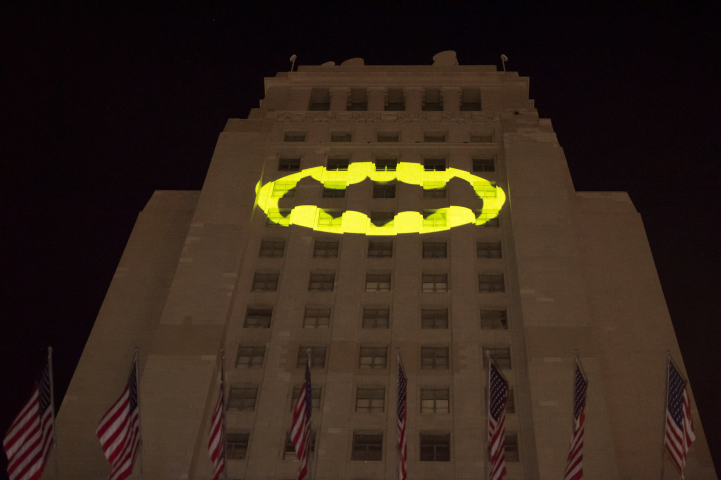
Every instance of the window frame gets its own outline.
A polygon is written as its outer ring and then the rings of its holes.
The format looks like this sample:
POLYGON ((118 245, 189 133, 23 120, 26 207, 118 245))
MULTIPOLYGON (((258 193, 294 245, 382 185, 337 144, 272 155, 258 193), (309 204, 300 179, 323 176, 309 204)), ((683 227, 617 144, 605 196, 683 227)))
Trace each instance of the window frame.
POLYGON ((393 258, 394 243, 392 239, 390 240, 369 240, 368 243, 367 258, 393 258))
POLYGON ((378 131, 376 137, 377 143, 400 143, 400 131, 378 131))
POLYGON ((351 461, 362 461, 366 462, 373 461, 383 462, 384 435, 382 431, 378 432, 361 432, 353 431, 351 451, 351 461), (358 440, 365 440, 362 443, 358 440))
POLYGON ((356 389, 355 413, 385 413, 385 405, 386 389, 384 385, 374 385, 370 386, 358 386, 356 389), (366 399, 368 402, 367 406, 359 406, 359 402, 366 399), (361 397, 361 392, 366 393, 367 391, 367 396, 361 397), (379 400, 381 402, 376 402, 374 407, 374 400, 379 400), (382 396, 377 396, 378 392, 381 392, 382 396))
POLYGON ((307 132, 303 131, 285 131, 284 134, 283 141, 285 142, 298 143, 305 142, 307 138, 307 132))
POLYGON ((264 364, 267 347, 266 345, 239 344, 236 356, 235 368, 246 369, 263 368, 264 364), (248 358, 248 363, 241 363, 240 358, 248 358), (256 355, 259 350, 262 350, 262 355, 256 355), (260 363, 254 360, 260 357, 260 363), (250 352, 244 352, 244 350, 250 350, 250 352))
POLYGON ((280 273, 274 272, 261 272, 256 271, 254 274, 251 287, 251 292, 277 292, 280 279, 280 273))
POLYGON ((422 244, 422 258, 439 259, 448 259, 448 241, 438 242, 425 242, 425 240, 422 244), (439 249, 438 246, 442 246, 442 256, 436 254, 439 249), (430 252, 433 255, 426 255, 430 252))
POLYGON ((419 460, 422 462, 451 462, 451 444, 450 433, 439 433, 421 432, 419 435, 419 460), (428 442, 425 446, 427 450, 429 446, 433 449, 432 454, 430 459, 428 458, 426 450, 424 459, 424 437, 428 441, 433 439, 437 440, 442 438, 447 440, 447 444, 438 444, 434 443, 429 445, 428 442), (438 452, 438 448, 447 448, 447 452, 438 452))
POLYGON ((259 254, 259 258, 283 258, 286 244, 286 241, 283 239, 262 239, 261 242, 259 254), (269 255, 264 255, 263 252, 269 252, 269 255), (280 250, 280 255, 276 254, 280 250), (280 243, 280 249, 278 246, 280 243))
POLYGON ((366 346, 360 345, 358 357, 359 358, 358 369, 363 370, 385 370, 388 366, 388 346, 366 346), (370 362, 366 361, 365 364, 363 358, 370 359, 370 362), (382 359, 382 363, 378 360, 378 359, 382 359))
POLYGON ((335 272, 330 273, 326 272, 311 272, 309 276, 308 288, 308 292, 334 292, 335 282, 336 276, 335 272), (314 284, 319 286, 316 287, 318 288, 314 288, 314 284))
POLYGON ((390 326, 390 307, 370 306, 363 306, 361 328, 376 329, 388 329, 390 326), (385 312, 385 315, 375 315, 373 316, 367 315, 367 312, 385 312), (377 321, 385 319, 385 325, 377 321), (371 321, 373 325, 370 325, 371 321))
POLYGON ((397 183, 392 182, 386 183, 381 183, 373 182, 373 191, 372 198, 377 199, 395 199, 396 197, 397 183))
POLYGON ((304 310, 303 323, 303 329, 316 329, 329 328, 330 326, 332 315, 332 307, 310 307, 306 306, 304 310), (309 319, 315 319, 315 322, 309 322, 309 319), (321 323, 323 319, 327 319, 327 322, 321 323), (314 313, 315 311, 315 315, 308 315, 314 313))
POLYGON ((500 274, 496 273, 478 273, 478 283, 479 293, 505 293, 505 277, 503 273, 500 274), (487 289, 483 288, 486 284, 488 287, 487 289))
POLYGON ((388 172, 393 172, 397 171, 399 161, 397 157, 379 157, 374 160, 375 171, 388 172))
POLYGON ((499 369, 512 370, 512 355, 510 347, 490 347, 482 346, 483 363, 483 367, 488 368, 488 358, 487 353, 490 353, 491 358, 499 369))
POLYGON ((244 460, 246 459, 250 441, 250 433, 246 432, 231 432, 226 433, 225 441, 226 443, 226 458, 229 460, 244 460))
POLYGON ((246 314, 243 328, 270 328, 272 320, 273 311, 273 307, 258 306, 256 307, 252 306, 248 306, 246 310, 246 314), (259 319, 257 324, 248 323, 251 318, 255 318, 259 319), (260 313, 262 312, 268 312, 267 315, 260 313), (267 319, 267 326, 265 322, 266 317, 267 319))
POLYGON ((258 394, 260 389, 258 385, 242 384, 244 385, 230 385, 227 402, 227 409, 229 410, 241 412, 254 412, 257 405, 258 394), (252 392, 252 396, 248 394, 252 392))
POLYGON ((433 346, 421 346, 421 369, 436 370, 450 370, 450 347, 448 346, 443 347, 433 346), (428 352, 432 351, 433 355, 429 358, 433 361, 429 364, 423 361, 429 356, 424 356, 424 352, 428 352), (438 362, 438 359, 442 359, 445 358, 446 360, 445 364, 438 362), (445 356, 441 355, 438 355, 439 352, 445 352, 445 356))
POLYGON ((421 387, 420 392, 420 412, 422 415, 431 414, 437 414, 450 413, 450 387, 421 387), (445 410, 439 410, 438 403, 439 399, 441 401, 445 400, 446 404, 445 410), (424 401, 429 401, 433 403, 431 407, 424 406, 424 401), (445 398, 438 398, 438 392, 445 392, 445 398), (429 392, 433 392, 432 398, 424 398, 429 392))
POLYGON ((472 172, 496 172, 495 158, 472 158, 472 172))
POLYGON ((312 88, 309 100, 308 111, 330 111, 331 97, 330 88, 312 88), (325 100, 327 97, 327 101, 322 102, 317 100, 325 100), (318 98, 320 97, 324 97, 326 98, 318 98))
POLYGON ((392 290, 392 273, 373 273, 367 272, 365 282, 365 293, 390 293, 392 290), (369 284, 373 284, 373 283, 377 284, 374 290, 369 290, 369 284), (386 289, 381 289, 381 284, 386 284, 387 282, 388 288, 386 289))
POLYGON ((508 315, 506 309, 497 309, 481 308, 480 312, 481 320, 481 330, 508 330, 508 315), (488 319, 488 321, 484 321, 484 317, 488 319))
POLYGON ((449 310, 448 306, 443 308, 421 308, 421 329, 444 330, 449 329, 450 319, 449 310))
POLYGON ((301 345, 299 347, 296 366, 298 368, 305 368, 307 361, 307 350, 311 349, 311 369, 324 369, 326 364, 328 346, 308 345, 301 345))
POLYGON ((450 291, 448 277, 448 273, 422 273, 422 293, 447 293, 450 291))
POLYGON ((280 156, 278 162, 278 171, 285 172, 297 172, 301 171, 302 157, 284 157, 280 156))
POLYGON ((326 240, 320 240, 316 239, 314 243, 313 250, 313 258, 339 258, 340 241, 326 240), (320 256, 319 252, 324 252, 326 253, 320 256), (335 249, 333 246, 335 243, 335 249), (333 251, 335 254, 333 255, 333 251))
POLYGON ((326 164, 326 171, 348 171, 350 163, 350 158, 328 158, 326 164))
POLYGON ((494 242, 478 241, 476 242, 477 246, 476 252, 477 254, 477 258, 492 259, 502 259, 502 242, 500 241, 494 242))

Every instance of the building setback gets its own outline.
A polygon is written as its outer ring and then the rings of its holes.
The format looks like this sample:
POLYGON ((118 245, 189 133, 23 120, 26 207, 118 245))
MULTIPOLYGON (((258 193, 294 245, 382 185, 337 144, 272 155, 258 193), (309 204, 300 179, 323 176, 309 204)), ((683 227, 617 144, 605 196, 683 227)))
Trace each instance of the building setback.
MULTIPOLYGON (((659 478, 664 418, 665 362, 667 349, 685 371, 640 216, 625 192, 576 192, 561 148, 549 120, 540 118, 529 95, 529 79, 488 66, 365 66, 358 60, 339 66, 306 66, 265 79, 265 97, 246 119, 229 119, 219 138, 202 191, 156 191, 140 213, 65 398, 57 422, 61 479, 102 479, 110 471, 94 432, 99 420, 122 391, 136 345, 140 352, 140 400, 144 443, 142 462, 146 479, 210 479, 212 470, 207 451, 208 427, 218 391, 221 348, 226 350, 228 479, 295 479, 298 464, 288 440, 293 396, 303 381, 305 351, 312 350, 314 452, 309 463, 312 479, 396 479, 396 358, 400 353, 408 379, 408 475, 410 479, 475 479, 484 477, 485 351, 492 354, 511 383, 512 392, 506 424, 507 479, 562 479, 571 436, 573 354, 576 349, 589 379, 584 452, 584 479, 659 478), (326 176, 285 183, 283 178, 315 167, 326 176), (368 171, 388 176, 343 183, 363 163, 368 171), (488 208, 503 204, 497 216, 488 208), (468 172, 481 181, 464 181, 468 172)), ((691 394, 696 440, 690 450, 686 478, 716 478, 704 432, 691 394)), ((667 459, 664 478, 679 478, 667 459)))

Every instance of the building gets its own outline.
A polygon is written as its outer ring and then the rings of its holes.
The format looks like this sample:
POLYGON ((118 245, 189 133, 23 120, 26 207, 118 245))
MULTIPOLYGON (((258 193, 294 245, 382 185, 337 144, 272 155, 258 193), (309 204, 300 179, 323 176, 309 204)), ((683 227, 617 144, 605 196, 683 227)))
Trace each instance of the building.
MULTIPOLYGON (((489 66, 460 66, 442 59, 432 66, 366 66, 358 59, 339 66, 306 66, 265 79, 265 98, 247 119, 230 119, 220 135, 202 191, 157 191, 140 214, 58 415, 61 479, 106 478, 108 467, 94 433, 99 420, 122 390, 135 346, 139 347, 144 472, 147 479, 209 479, 211 472, 206 439, 218 388, 221 348, 226 350, 228 469, 230 479, 292 479, 298 468, 287 442, 293 396, 302 382, 305 350, 312 349, 315 449, 310 465, 313 479, 393 479, 397 473, 395 416, 397 352, 401 354, 408 377, 408 470, 410 479, 477 479, 484 475, 484 352, 491 352, 513 385, 507 421, 507 478, 562 478, 571 435, 573 353, 577 350, 589 380, 584 461, 585 479, 659 478, 663 432, 666 351, 683 364, 640 217, 625 192, 576 192, 550 120, 540 118, 529 95, 529 79, 489 66)), ((702 426, 692 399, 696 436, 687 467, 687 478, 716 478, 702 426)), ((665 479, 678 478, 667 459, 665 479)))

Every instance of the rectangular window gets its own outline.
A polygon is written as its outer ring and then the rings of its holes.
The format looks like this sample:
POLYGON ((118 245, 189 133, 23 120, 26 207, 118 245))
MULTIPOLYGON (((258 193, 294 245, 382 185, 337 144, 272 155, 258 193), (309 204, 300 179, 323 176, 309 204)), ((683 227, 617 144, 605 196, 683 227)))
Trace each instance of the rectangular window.
POLYGON ((484 220, 484 222, 477 226, 481 227, 499 227, 500 224, 498 215, 494 213, 485 213, 480 210, 475 210, 476 217, 476 221, 480 220, 484 220))
POLYGON ((390 292, 391 284, 391 273, 386 273, 384 274, 366 274, 366 284, 365 291, 369 293, 385 293, 390 292))
POLYGON ((436 182, 424 182, 423 189, 423 198, 446 198, 447 194, 446 183, 436 182))
POLYGON ((326 171, 347 171, 349 166, 349 159, 345 158, 329 158, 327 162, 327 166, 326 171))
POLYGON ((335 210, 327 209, 318 209, 318 226, 321 227, 334 228, 342 226, 342 218, 343 212, 335 210))
POLYGON ((493 135, 491 134, 471 134, 471 142, 474 143, 492 143, 493 139, 493 135))
POLYGON ((450 434, 425 434, 421 433, 420 438, 420 461, 450 461, 450 434))
POLYGON ((258 308, 248 307, 245 321, 244 328, 269 328, 272 315, 272 308, 268 307, 263 308, 263 307, 258 308))
POLYGON ((328 328, 330 320, 331 310, 330 308, 305 308, 303 327, 307 329, 318 328, 328 328))
POLYGON ((306 138, 306 133, 304 132, 285 132, 284 135, 284 141, 287 142, 304 142, 306 138))
MULTIPOLYGON (((508 395, 506 405, 506 414, 515 414, 515 402, 513 388, 509 387, 508 395)), ((484 392, 485 397, 483 398, 488 398, 488 386, 486 385, 484 392)))
POLYGON ((313 257, 330 258, 337 258, 339 251, 339 241, 316 241, 314 245, 314 250, 313 257))
POLYGON ((385 387, 364 387, 366 388, 358 387, 356 395, 356 405, 355 412, 378 413, 384 413, 385 397, 385 387))
POLYGON ((377 137, 377 141, 382 143, 385 142, 399 142, 399 132, 378 132, 377 137))
POLYGON ((366 111, 368 106, 367 103, 367 92, 365 88, 352 88, 348 100, 347 111, 366 111))
POLYGON ((311 273, 309 282, 308 291, 320 291, 329 292, 334 290, 335 273, 311 273))
POLYGON ((396 194, 396 184, 385 184, 373 183, 373 198, 395 198, 396 194))
POLYGON ((422 274, 422 291, 425 293, 443 293, 448 292, 448 279, 447 274, 422 274))
POLYGON ((424 159, 424 171, 446 171, 446 160, 442 158, 438 158, 434 159, 424 159))
POLYGON ((497 198, 497 189, 494 182, 490 182, 490 184, 485 182, 474 182, 473 187, 476 197, 481 198, 497 198))
POLYGON ((479 292, 487 292, 491 293, 496 292, 505 292, 504 278, 502 274, 479 274, 479 292))
POLYGON ((447 242, 423 242, 423 258, 447 258, 447 242))
POLYGON ((360 353, 359 368, 381 369, 385 369, 387 365, 387 347, 360 347, 360 353))
POLYGON ((421 367, 424 369, 449 369, 449 347, 421 347, 421 367))
POLYGON ((230 386, 230 390, 228 400, 228 409, 243 411, 255 411, 256 400, 258 392, 258 386, 230 386))
POLYGON ((387 227, 389 228, 393 227, 395 216, 395 212, 371 212, 370 220, 373 225, 377 227, 387 227))
POLYGON ((238 433, 228 432, 226 435, 226 458, 230 460, 242 460, 246 458, 250 435, 247 433, 238 433))
POLYGON ((266 348, 265 346, 244 345, 240 345, 238 351, 236 362, 236 368, 262 368, 263 365, 266 348))
POLYGON ((477 242, 477 254, 478 258, 502 258, 501 242, 477 242))
POLYGON ((423 210, 423 226, 431 228, 441 228, 446 227, 446 213, 435 210, 423 210))
POLYGON ((277 291, 278 284, 279 280, 279 274, 275 273, 255 273, 253 278, 252 291, 277 291))
POLYGON ((449 388, 421 388, 421 413, 449 413, 449 388))
POLYGON ((396 171, 398 162, 396 158, 387 158, 385 159, 376 159, 375 163, 375 167, 376 171, 385 171, 389 172, 392 171, 396 171))
POLYGON ((277 209, 270 209, 267 214, 267 218, 266 223, 267 226, 290 226, 290 218, 291 208, 279 208, 277 209))
POLYGON ((293 198, 295 195, 295 183, 291 182, 274 182, 273 187, 271 194, 271 198, 293 198))
POLYGON ((473 172, 495 172, 495 162, 493 158, 487 159, 482 159, 473 159, 473 172))
POLYGON ((299 158, 281 158, 279 161, 278 171, 289 171, 296 172, 300 171, 301 159, 299 158))
POLYGON ((388 89, 386 102, 385 109, 387 111, 405 111, 405 104, 404 93, 402 89, 388 89))
MULTIPOLYGON (((296 459, 297 457, 295 450, 295 446, 290 436, 290 432, 286 432, 283 459, 296 459)), ((310 437, 310 456, 312 457, 314 453, 316 441, 316 432, 311 430, 310 437)))
POLYGON ((259 257, 270 258, 282 258, 284 253, 285 244, 285 240, 263 240, 261 243, 259 257))
POLYGON ((490 353, 490 355, 495 364, 500 368, 511 369, 511 357, 510 348, 487 348, 483 347, 483 364, 486 368, 488 364, 488 358, 487 354, 490 353))
POLYGON ((353 436, 352 451, 352 455, 351 459, 355 461, 382 461, 383 441, 383 437, 382 433, 366 434, 358 433, 354 432, 353 436))
POLYGON ((393 252, 393 241, 369 241, 368 252, 368 258, 392 258, 393 252))
POLYGON ((436 143, 441 142, 445 142, 446 140, 446 134, 443 132, 424 132, 424 142, 432 142, 436 143))
POLYGON ((311 111, 330 111, 330 94, 329 89, 313 88, 311 92, 310 104, 308 109, 311 111))
POLYGON ((326 352, 326 347, 317 347, 301 346, 299 348, 297 360, 297 367, 305 367, 307 360, 307 351, 311 349, 311 368, 325 368, 326 352))
MULTIPOLYGON (((312 410, 318 412, 320 411, 322 388, 320 387, 311 387, 311 398, 312 410)), ((292 395, 291 412, 300 394, 302 387, 293 387, 292 395)))
POLYGON ((480 89, 476 88, 464 88, 461 92, 461 102, 460 111, 481 111, 481 100, 480 89))
POLYGON ((448 311, 447 307, 442 309, 422 309, 421 316, 422 323, 421 326, 422 329, 448 329, 448 311))
POLYGON ((423 93, 423 102, 422 111, 443 111, 442 96, 442 92, 438 89, 426 89, 423 93))
POLYGON ((362 323, 363 328, 376 328, 387 329, 389 326, 389 307, 372 307, 374 308, 364 307, 362 323))
POLYGON ((505 310, 481 310, 481 329, 508 329, 507 320, 507 315, 505 310))
POLYGON ((351 142, 352 140, 352 133, 350 132, 331 132, 331 142, 351 142))
POLYGON ((504 450, 506 462, 519 462, 519 454, 518 439, 517 434, 511 434, 505 436, 505 450, 504 450))
POLYGON ((336 188, 330 188, 324 187, 322 193, 322 198, 345 198, 346 190, 345 188, 340 189, 336 188))

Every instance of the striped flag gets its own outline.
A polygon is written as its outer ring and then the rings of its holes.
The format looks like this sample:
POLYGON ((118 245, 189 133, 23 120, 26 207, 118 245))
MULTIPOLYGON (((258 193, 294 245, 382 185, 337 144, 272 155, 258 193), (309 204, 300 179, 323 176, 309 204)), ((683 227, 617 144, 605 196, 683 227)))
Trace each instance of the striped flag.
POLYGON ((406 422, 407 418, 407 378, 404 371, 400 355, 398 353, 398 396, 397 415, 398 443, 399 459, 400 463, 398 473, 398 480, 405 480, 407 474, 406 470, 407 452, 406 422))
POLYGON ((291 439, 294 445, 297 457, 300 461, 298 475, 298 480, 302 480, 306 478, 308 473, 308 459, 310 447, 311 420, 312 406, 311 377, 310 373, 311 357, 310 349, 308 353, 305 375, 305 380, 293 409, 293 418, 291 432, 291 439))
MULTIPOLYGON (((214 466, 213 480, 218 480, 225 467, 225 421, 224 398, 224 379, 221 381, 219 394, 215 409, 212 415, 208 447, 211 461, 214 466)), ((224 377, 224 371, 221 375, 224 377)))
POLYGON ((39 381, 35 384, 31 397, 11 425, 4 439, 3 444, 8 460, 7 472, 11 480, 34 480, 39 479, 43 472, 45 463, 54 440, 54 424, 53 411, 51 403, 51 378, 50 365, 48 361, 39 381))
POLYGON ((488 446, 491 463, 491 473, 489 477, 490 480, 501 480, 507 473, 505 462, 505 417, 509 386, 508 382, 492 360, 489 357, 489 384, 488 427, 488 446))
POLYGON ((686 387, 686 383, 672 359, 668 359, 668 386, 666 414, 665 441, 665 448, 672 460, 682 479, 684 479, 684 469, 689 449, 695 438, 691 416, 690 401, 686 387))
POLYGON ((137 367, 137 352, 136 352, 127 384, 121 396, 101 420, 96 432, 106 457, 111 464, 111 471, 108 480, 123 480, 132 474, 135 459, 140 442, 140 426, 138 396, 137 367))
POLYGON ((567 465, 564 476, 564 480, 580 480, 583 476, 582 460, 583 458, 583 444, 585 415, 586 395, 588 386, 588 382, 584 375, 579 359, 575 357, 574 396, 573 425, 573 434, 567 461, 567 465))

